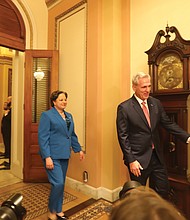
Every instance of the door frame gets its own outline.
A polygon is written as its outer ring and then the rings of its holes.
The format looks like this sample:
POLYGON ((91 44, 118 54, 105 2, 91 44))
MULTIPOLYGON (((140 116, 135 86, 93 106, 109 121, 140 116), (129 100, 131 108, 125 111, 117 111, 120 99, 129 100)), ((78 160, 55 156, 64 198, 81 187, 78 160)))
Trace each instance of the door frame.
POLYGON ((11 133, 11 170, 12 174, 21 179, 23 179, 23 164, 24 156, 23 158, 24 146, 23 141, 24 137, 23 133, 24 127, 24 71, 25 73, 24 64, 24 53, 20 51, 15 50, 14 53, 12 67, 12 112, 11 133))
MULTIPOLYGON (((34 76, 33 69, 33 62, 34 58, 47 58, 51 59, 51 63, 49 71, 49 84, 48 90, 49 88, 49 94, 53 91, 58 89, 58 84, 59 68, 58 57, 59 53, 58 50, 25 50, 25 72, 24 105, 24 156, 23 179, 24 182, 43 182, 47 181, 47 175, 41 158, 39 154, 38 135, 38 122, 32 122, 32 104, 33 80, 34 76)), ((51 107, 49 106, 46 110, 47 110, 51 107)))

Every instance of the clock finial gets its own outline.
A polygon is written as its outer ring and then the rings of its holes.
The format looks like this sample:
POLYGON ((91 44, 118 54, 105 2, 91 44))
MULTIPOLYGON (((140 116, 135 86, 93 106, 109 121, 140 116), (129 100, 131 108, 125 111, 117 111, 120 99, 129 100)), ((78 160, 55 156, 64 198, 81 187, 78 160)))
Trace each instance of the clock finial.
POLYGON ((167 21, 166 32, 168 36, 169 30, 169 28, 168 23, 167 21))

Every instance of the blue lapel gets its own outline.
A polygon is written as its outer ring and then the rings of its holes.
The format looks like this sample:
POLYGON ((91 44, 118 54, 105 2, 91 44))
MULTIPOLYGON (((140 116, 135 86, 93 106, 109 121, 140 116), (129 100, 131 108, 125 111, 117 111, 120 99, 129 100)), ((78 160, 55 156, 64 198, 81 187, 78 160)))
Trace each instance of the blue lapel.
POLYGON ((65 131, 67 134, 68 136, 69 133, 67 127, 66 121, 62 118, 58 111, 53 107, 51 110, 52 110, 52 112, 57 120, 63 127, 65 131))
POLYGON ((73 129, 73 120, 71 114, 67 113, 69 112, 64 111, 66 116, 70 121, 71 125, 70 123, 69 132, 70 133, 71 133, 73 129))

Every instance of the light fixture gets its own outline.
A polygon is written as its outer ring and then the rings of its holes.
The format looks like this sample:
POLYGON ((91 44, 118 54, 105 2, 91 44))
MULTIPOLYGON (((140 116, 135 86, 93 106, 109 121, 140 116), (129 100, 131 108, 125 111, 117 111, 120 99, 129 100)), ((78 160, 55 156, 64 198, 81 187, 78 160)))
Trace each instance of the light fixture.
POLYGON ((35 71, 37 72, 34 72, 34 76, 37 81, 39 81, 43 79, 44 77, 44 73, 41 69, 41 67, 37 67, 39 68, 35 71))

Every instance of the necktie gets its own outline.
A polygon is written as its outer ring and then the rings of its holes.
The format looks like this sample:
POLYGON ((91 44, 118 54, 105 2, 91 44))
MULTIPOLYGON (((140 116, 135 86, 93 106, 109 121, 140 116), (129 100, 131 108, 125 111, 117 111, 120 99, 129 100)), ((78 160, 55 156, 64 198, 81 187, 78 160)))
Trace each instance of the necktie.
MULTIPOLYGON (((144 102, 142 102, 142 108, 146 118, 150 127, 151 127, 150 120, 150 118, 148 110, 146 106, 146 103, 144 102)), ((152 149, 154 149, 154 145, 152 142, 152 149)))
POLYGON ((146 103, 144 102, 142 102, 142 108, 146 118, 150 127, 151 127, 150 120, 150 118, 148 110, 146 106, 146 103))

